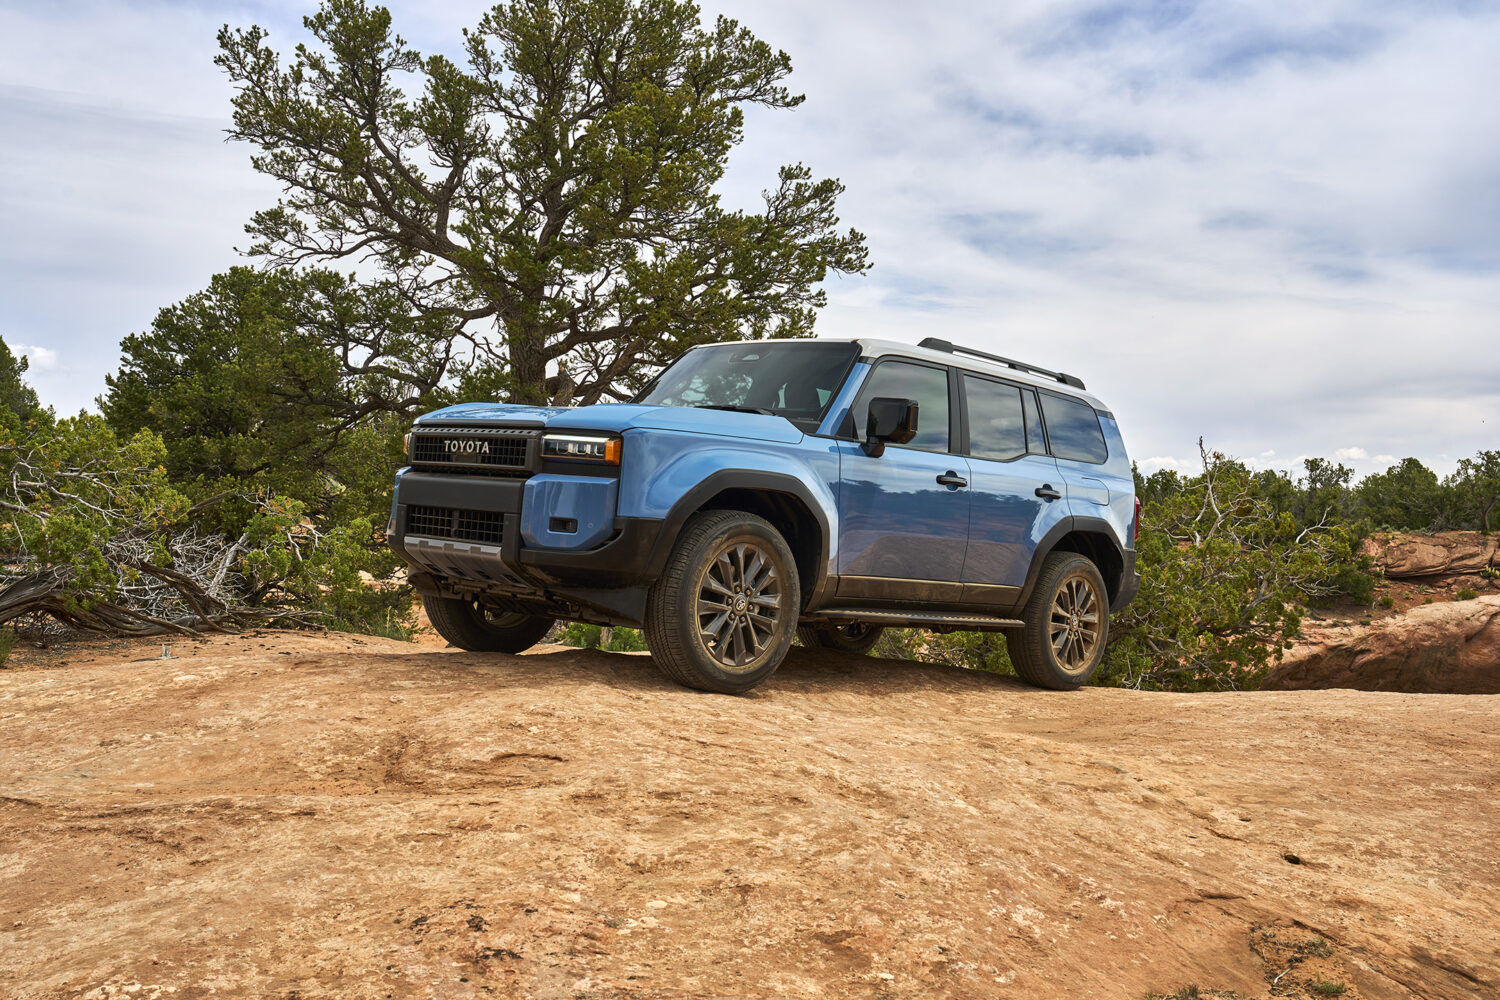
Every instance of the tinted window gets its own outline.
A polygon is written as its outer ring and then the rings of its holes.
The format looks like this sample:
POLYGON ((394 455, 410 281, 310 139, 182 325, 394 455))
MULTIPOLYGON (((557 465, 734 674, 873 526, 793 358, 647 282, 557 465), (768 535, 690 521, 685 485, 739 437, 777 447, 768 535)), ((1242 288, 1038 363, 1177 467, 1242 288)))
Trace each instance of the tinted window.
POLYGON ((1092 406, 1078 399, 1043 394, 1042 405, 1053 455, 1058 458, 1098 464, 1107 460, 1108 452, 1098 418, 1092 406))
POLYGON ((1033 391, 1026 390, 1022 393, 1024 405, 1027 442, 1027 451, 1031 454, 1045 455, 1047 451, 1046 441, 1042 426, 1036 395, 1033 391))
POLYGON ((949 446, 949 419, 948 376, 946 370, 902 362, 886 362, 877 365, 861 393, 861 404, 854 416, 855 435, 862 438, 865 432, 868 400, 878 397, 910 398, 919 404, 917 435, 905 447, 929 451, 946 452, 949 446))
POLYGON ((787 418, 806 430, 815 430, 827 406, 857 356, 859 347, 849 343, 808 341, 717 345, 697 348, 683 355, 634 401, 653 404, 766 412, 787 418))
POLYGON ((1027 451, 1021 391, 1017 387, 965 375, 964 379, 969 421, 969 451, 974 457, 1005 461, 1018 457, 1027 451))

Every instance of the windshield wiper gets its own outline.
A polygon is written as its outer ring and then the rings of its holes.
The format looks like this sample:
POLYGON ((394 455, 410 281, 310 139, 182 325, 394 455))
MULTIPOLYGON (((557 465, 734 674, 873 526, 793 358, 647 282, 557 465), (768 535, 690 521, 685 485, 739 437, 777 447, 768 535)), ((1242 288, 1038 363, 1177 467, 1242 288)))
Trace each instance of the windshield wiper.
POLYGON ((775 415, 774 411, 766 408, 749 406, 724 404, 694 404, 693 408, 699 408, 759 414, 764 415, 775 415))

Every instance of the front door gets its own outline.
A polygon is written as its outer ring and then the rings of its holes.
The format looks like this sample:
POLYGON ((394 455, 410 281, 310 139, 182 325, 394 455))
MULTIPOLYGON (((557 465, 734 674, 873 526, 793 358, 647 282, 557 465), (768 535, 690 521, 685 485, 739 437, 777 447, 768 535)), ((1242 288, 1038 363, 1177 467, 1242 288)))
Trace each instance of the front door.
POLYGON ((918 403, 918 432, 906 445, 888 445, 880 458, 866 455, 859 444, 847 441, 840 444, 838 596, 900 603, 957 602, 962 596, 961 576, 969 529, 970 494, 968 462, 952 450, 956 423, 950 399, 950 377, 947 368, 902 359, 877 362, 852 408, 853 425, 862 436, 870 398, 885 397, 912 399, 918 403))

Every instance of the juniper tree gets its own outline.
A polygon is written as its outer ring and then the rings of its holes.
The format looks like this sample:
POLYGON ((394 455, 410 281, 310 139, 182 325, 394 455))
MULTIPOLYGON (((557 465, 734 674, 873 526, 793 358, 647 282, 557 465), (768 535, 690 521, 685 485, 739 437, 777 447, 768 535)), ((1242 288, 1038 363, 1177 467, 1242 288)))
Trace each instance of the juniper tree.
POLYGON ((394 32, 390 12, 358 0, 327 0, 303 24, 311 37, 282 60, 260 27, 221 30, 218 62, 235 85, 233 138, 258 146, 253 165, 282 184, 280 203, 253 216, 250 251, 273 265, 358 260, 374 281, 399 293, 416 313, 442 321, 440 334, 468 346, 467 389, 524 401, 617 399, 639 384, 645 372, 691 344, 734 338, 807 335, 826 296, 819 286, 829 272, 860 273, 868 266, 862 234, 839 230, 834 204, 843 187, 798 165, 782 167, 758 212, 725 208, 716 189, 751 107, 791 109, 803 101, 784 86, 791 60, 730 19, 705 25, 689 0, 517 0, 495 6, 462 36, 462 57, 420 54, 394 32))

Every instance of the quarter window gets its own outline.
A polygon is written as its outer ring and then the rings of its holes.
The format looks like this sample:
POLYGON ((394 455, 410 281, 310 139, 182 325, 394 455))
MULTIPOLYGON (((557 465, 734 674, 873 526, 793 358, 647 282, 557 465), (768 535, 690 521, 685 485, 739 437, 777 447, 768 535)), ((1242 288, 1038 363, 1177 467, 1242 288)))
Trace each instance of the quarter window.
POLYGON ((1043 393, 1042 406, 1052 453, 1057 458, 1096 464, 1104 463, 1108 457, 1108 451, 1097 415, 1092 406, 1078 399, 1043 393))
POLYGON ((974 457, 1008 462, 1026 453, 1027 447, 1022 395, 1018 387, 965 375, 964 379, 969 429, 969 453, 974 457))
POLYGON ((1024 406, 1027 441, 1027 450, 1029 454, 1044 455, 1048 453, 1035 391, 1023 390, 1022 394, 1024 406))
POLYGON ((935 452, 947 452, 949 448, 949 416, 948 375, 946 370, 922 365, 897 362, 884 362, 876 366, 861 393, 862 402, 854 416, 854 432, 857 437, 864 437, 869 400, 879 397, 912 399, 918 403, 918 429, 914 438, 903 447, 935 452))

